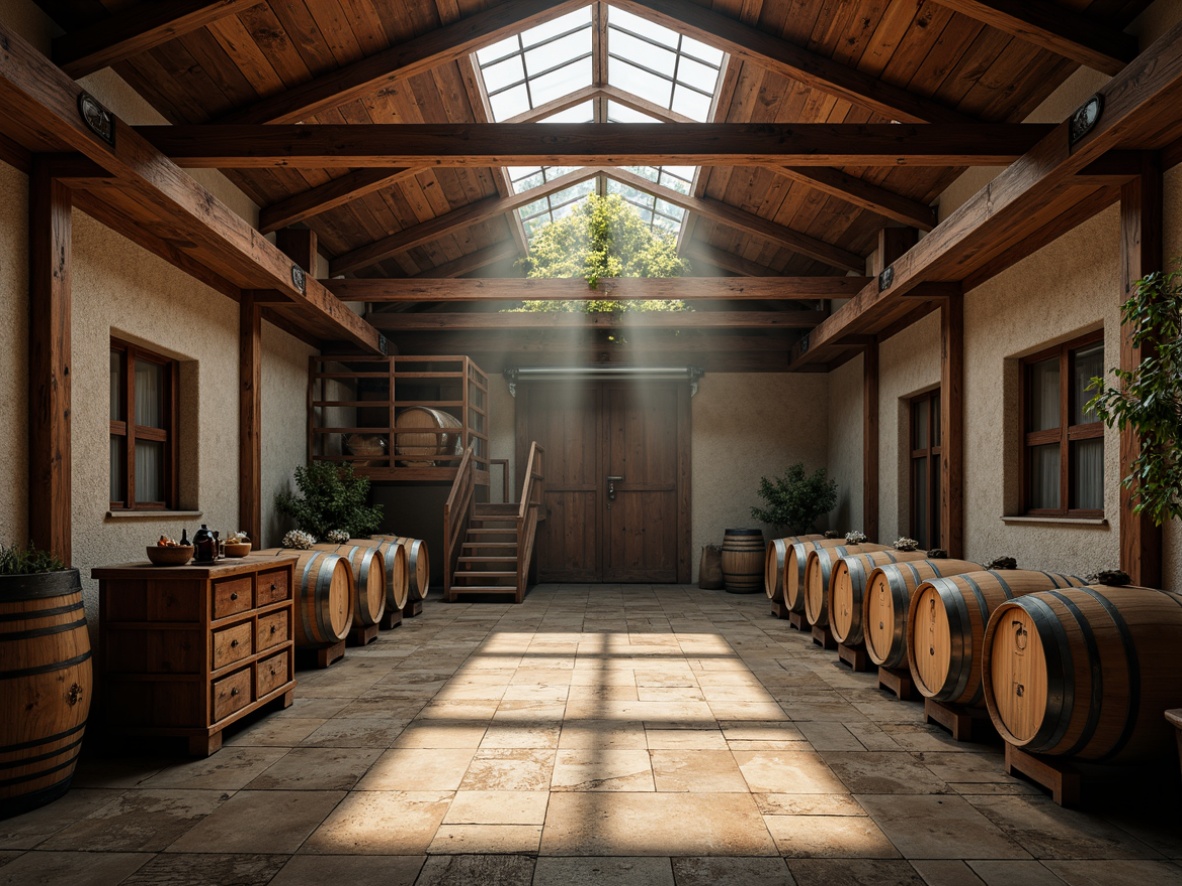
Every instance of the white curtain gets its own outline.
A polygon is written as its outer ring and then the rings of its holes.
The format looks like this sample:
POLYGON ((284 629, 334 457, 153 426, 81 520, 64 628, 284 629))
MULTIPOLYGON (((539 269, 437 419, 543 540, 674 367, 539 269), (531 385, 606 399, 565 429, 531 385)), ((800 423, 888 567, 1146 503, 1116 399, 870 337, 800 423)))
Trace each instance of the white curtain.
POLYGON ((1104 465, 1103 438, 1071 442, 1072 474, 1072 506, 1079 509, 1102 510, 1104 505, 1103 472, 1104 465))
POLYGON ((137 361, 135 365, 135 424, 157 428, 163 427, 163 383, 164 369, 160 365, 144 361, 137 361))
POLYGON ((159 502, 164 500, 162 480, 163 470, 164 445, 160 442, 137 440, 135 450, 135 481, 136 485, 135 496, 137 502, 159 502))
POLYGON ((1032 509, 1056 509, 1060 507, 1060 452, 1058 443, 1030 448, 1032 509))
POLYGON ((1036 364, 1031 367, 1031 409, 1030 413, 1031 423, 1029 430, 1034 431, 1052 429, 1060 426, 1060 383, 1059 362, 1056 358, 1036 364))

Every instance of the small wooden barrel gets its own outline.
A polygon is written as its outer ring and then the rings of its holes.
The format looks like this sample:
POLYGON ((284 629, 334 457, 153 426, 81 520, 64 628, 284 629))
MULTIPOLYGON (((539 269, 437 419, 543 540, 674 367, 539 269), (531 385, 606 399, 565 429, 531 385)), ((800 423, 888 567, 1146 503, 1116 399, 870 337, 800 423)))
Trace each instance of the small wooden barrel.
POLYGON ((908 618, 908 661, 917 688, 922 695, 944 703, 983 708, 985 704, 981 678, 982 647, 985 629, 991 614, 1005 601, 1036 592, 1084 585, 1086 581, 1078 576, 1029 570, 990 570, 934 579, 921 583, 913 593, 908 618))
POLYGON ((424 406, 414 406, 402 410, 397 417, 397 432, 394 439, 396 452, 404 466, 434 466, 441 461, 447 461, 457 453, 462 436, 458 431, 462 426, 460 420, 451 414, 442 410, 424 406), (403 429, 423 429, 417 433, 408 433, 403 429), (441 433, 436 433, 436 429, 441 430, 448 429, 441 433))
POLYGON ((1161 712, 1182 705, 1182 681, 1178 677, 1178 656, 1182 643, 1182 596, 1145 588, 1085 586, 1030 594, 1001 604, 991 616, 984 637, 982 667, 985 699, 993 724, 1005 740, 1028 752, 1089 760, 1145 760, 1172 755, 1174 734, 1161 712))
POLYGON ((815 534, 799 536, 793 536, 775 539, 768 543, 765 558, 764 589, 770 601, 777 602, 782 601, 784 596, 784 569, 788 548, 795 543, 822 539, 823 535, 815 534))
POLYGON ((409 601, 421 601, 426 599, 430 584, 430 564, 427 546, 424 540, 407 537, 389 536, 376 536, 377 539, 398 543, 404 546, 407 554, 409 578, 409 601))
POLYGON ((808 553, 814 550, 843 546, 848 543, 842 538, 835 539, 820 539, 798 542, 789 545, 786 553, 782 583, 784 603, 790 611, 803 615, 805 607, 804 594, 804 576, 808 553))
POLYGON ((355 596, 353 575, 349 563, 341 556, 324 551, 273 548, 260 551, 259 556, 285 557, 296 556, 297 560, 294 569, 294 643, 297 648, 320 648, 333 645, 345 639, 352 626, 354 615, 353 601, 355 596))
POLYGON ((722 569, 726 591, 730 593, 757 593, 762 585, 765 548, 762 529, 726 529, 721 552, 722 569))
POLYGON ((863 604, 863 625, 865 645, 869 659, 875 664, 887 668, 902 668, 907 666, 907 640, 906 621, 910 606, 911 596, 917 586, 928 579, 984 570, 983 565, 968 561, 948 559, 934 560, 929 559, 880 565, 873 570, 868 579, 863 604))
POLYGON ((865 553, 885 551, 889 547, 879 544, 866 543, 858 545, 848 545, 811 551, 807 554, 804 582, 805 616, 810 625, 825 627, 829 625, 830 619, 829 598, 829 588, 833 566, 844 557, 865 553))
POLYGON ((0 819, 22 813, 61 797, 70 787, 88 715, 93 681, 91 653, 78 570, 30 576, 9 576, 0 583, 0 819))
POLYGON ((366 627, 379 624, 385 612, 387 599, 384 564, 374 547, 360 545, 351 541, 346 544, 316 544, 313 549, 337 554, 348 562, 353 575, 354 597, 353 604, 355 625, 366 627))
POLYGON ((397 541, 374 539, 350 539, 350 544, 371 548, 383 559, 385 574, 386 610, 403 610, 409 599, 409 588, 410 578, 406 548, 397 541))
POLYGON ((839 558, 834 564, 830 575, 829 594, 829 620, 831 631, 838 642, 846 646, 857 646, 863 644, 863 600, 867 577, 878 565, 927 559, 926 551, 900 551, 893 548, 839 558))

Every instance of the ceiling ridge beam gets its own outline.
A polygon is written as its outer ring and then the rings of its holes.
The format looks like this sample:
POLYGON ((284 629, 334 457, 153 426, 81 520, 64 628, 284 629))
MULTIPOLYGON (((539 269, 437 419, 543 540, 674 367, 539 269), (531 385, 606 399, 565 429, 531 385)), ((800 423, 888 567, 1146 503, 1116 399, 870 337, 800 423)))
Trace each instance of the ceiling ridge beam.
POLYGON ((559 312, 389 312, 370 315, 370 321, 376 328, 393 333, 462 330, 600 329, 618 330, 636 328, 661 329, 812 329, 827 316, 821 311, 787 309, 755 311, 694 311, 565 313, 559 312))
POLYGON ((888 119, 906 122, 978 123, 977 118, 883 81, 872 75, 813 52, 732 18, 686 0, 612 0, 614 6, 678 31, 754 64, 777 72, 795 81, 836 96, 888 119))
POLYGON ((656 165, 844 166, 934 166, 949 167, 1009 165, 1054 127, 1041 123, 959 124, 850 124, 642 123, 608 127, 598 123, 503 124, 282 124, 268 125, 212 124, 139 126, 137 131, 184 168, 348 168, 421 165, 467 167, 592 164, 603 166, 656 165))
POLYGON ((586 0, 505 0, 496 5, 319 76, 221 116, 220 122, 251 123, 292 123, 339 106, 396 80, 408 78, 441 64, 453 61, 520 30, 554 18, 585 5, 586 0))
POLYGON ((257 5, 258 0, 157 0, 126 8, 90 26, 55 38, 52 44, 52 57, 55 63, 74 79, 79 79, 91 73, 149 51, 174 39, 257 5))
POLYGON ((1071 10, 1044 0, 935 0, 938 4, 1029 44, 1092 69, 1111 75, 1119 73, 1127 63, 1137 56, 1138 38, 1121 31, 1117 25, 1099 23, 1071 10))

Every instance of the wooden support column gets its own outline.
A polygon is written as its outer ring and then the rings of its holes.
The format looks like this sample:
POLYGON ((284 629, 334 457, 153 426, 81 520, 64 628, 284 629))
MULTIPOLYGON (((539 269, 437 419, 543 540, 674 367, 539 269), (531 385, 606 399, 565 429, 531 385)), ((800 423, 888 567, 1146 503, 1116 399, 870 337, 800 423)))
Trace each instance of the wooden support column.
POLYGON ((31 543, 39 549, 53 553, 69 566, 71 559, 71 322, 72 198, 69 188, 53 174, 53 158, 35 157, 30 180, 30 291, 28 368, 29 380, 29 444, 28 529, 31 543))
POLYGON ((276 233, 276 245, 311 277, 316 275, 316 258, 318 247, 318 241, 316 233, 310 229, 292 228, 281 228, 276 233))
POLYGON ((261 364, 261 308, 253 292, 243 291, 240 300, 240 341, 239 366, 240 388, 239 417, 239 527, 248 533, 251 541, 257 548, 262 546, 262 506, 261 461, 262 439, 261 364))
MULTIPOLYGON (((1159 155, 1146 152, 1143 156, 1139 175, 1121 188, 1121 245, 1122 301, 1131 297, 1134 282, 1147 274, 1163 269, 1163 193, 1161 160, 1159 155)), ((1133 584, 1161 588, 1163 576, 1162 551, 1162 532, 1148 516, 1134 513, 1132 492, 1122 484, 1120 490, 1120 569, 1130 575, 1133 584)), ((1128 476, 1140 448, 1139 437, 1131 427, 1120 431, 1120 477, 1128 476)), ((1120 366, 1124 370, 1135 370, 1144 355, 1132 343, 1130 326, 1121 326, 1120 366)))
POLYGON ((941 346, 940 429, 942 454, 941 458, 940 543, 953 559, 962 557, 964 544, 963 531, 964 511, 963 464, 964 443, 963 438, 963 300, 959 297, 949 297, 941 305, 941 346))

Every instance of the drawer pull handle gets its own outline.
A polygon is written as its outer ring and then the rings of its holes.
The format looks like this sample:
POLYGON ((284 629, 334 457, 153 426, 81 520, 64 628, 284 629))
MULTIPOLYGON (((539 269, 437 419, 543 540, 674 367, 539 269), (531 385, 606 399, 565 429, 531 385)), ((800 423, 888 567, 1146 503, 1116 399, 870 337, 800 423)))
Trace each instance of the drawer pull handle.
POLYGON ((270 591, 274 591, 278 589, 278 587, 276 583, 272 582, 270 586, 270 591))
POLYGON ((237 639, 233 639, 230 644, 231 648, 237 648, 239 644, 239 642, 237 639))
POLYGON ((235 602, 238 598, 238 595, 239 596, 237 592, 233 592, 230 596, 230 600, 235 602))
POLYGON ((270 627, 270 632, 271 634, 275 634, 277 630, 277 626, 273 624, 270 627))
POLYGON ((240 690, 237 688, 233 688, 230 693, 231 697, 237 696, 239 694, 240 690))

